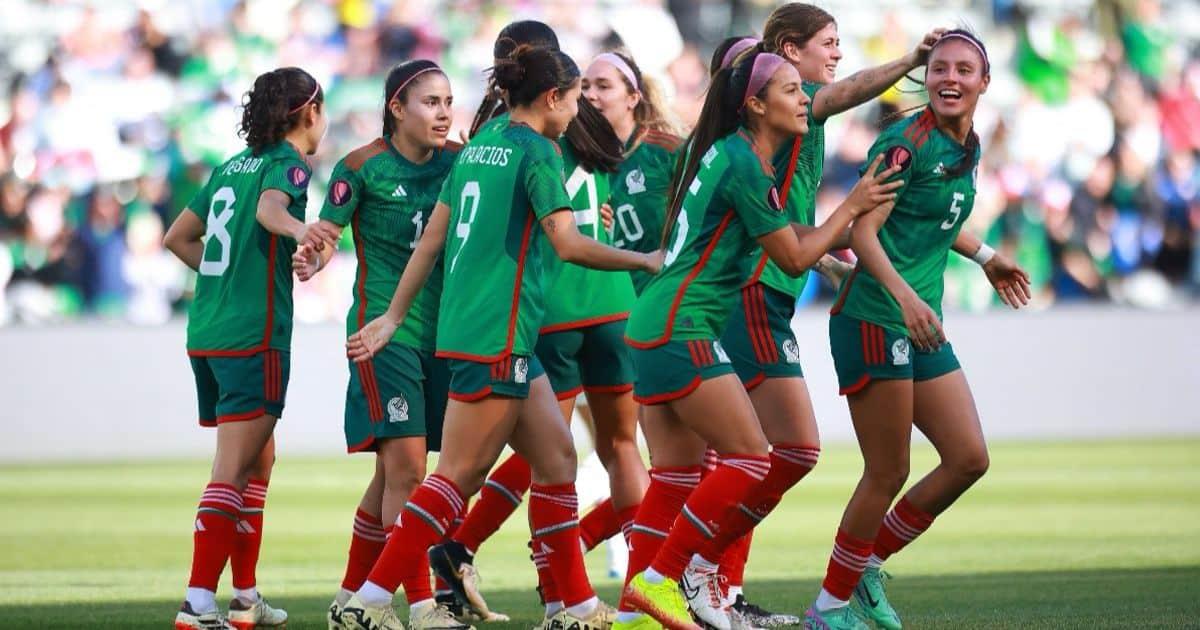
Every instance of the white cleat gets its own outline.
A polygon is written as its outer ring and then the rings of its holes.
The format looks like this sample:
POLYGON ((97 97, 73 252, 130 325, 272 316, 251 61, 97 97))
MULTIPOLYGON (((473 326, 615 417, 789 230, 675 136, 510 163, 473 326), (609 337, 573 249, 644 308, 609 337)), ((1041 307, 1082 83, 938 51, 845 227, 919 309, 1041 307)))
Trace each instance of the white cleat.
POLYGON ((258 628, 281 628, 286 626, 288 618, 286 610, 271 607, 261 595, 258 600, 252 604, 247 604, 236 598, 230 601, 228 619, 230 624, 239 630, 254 630, 258 628))
POLYGON ((722 577, 715 571, 710 572, 697 570, 694 566, 689 565, 682 575, 679 584, 691 611, 702 624, 715 630, 731 630, 732 625, 721 587, 722 577))

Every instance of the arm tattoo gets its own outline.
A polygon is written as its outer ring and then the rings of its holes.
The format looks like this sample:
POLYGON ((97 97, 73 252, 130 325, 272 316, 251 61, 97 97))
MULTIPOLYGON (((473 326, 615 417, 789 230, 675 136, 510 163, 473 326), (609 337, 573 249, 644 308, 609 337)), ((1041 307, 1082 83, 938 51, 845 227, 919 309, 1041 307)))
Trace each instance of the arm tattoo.
POLYGON ((552 218, 547 218, 544 224, 545 231, 549 233, 555 233, 557 229, 556 221, 552 218))

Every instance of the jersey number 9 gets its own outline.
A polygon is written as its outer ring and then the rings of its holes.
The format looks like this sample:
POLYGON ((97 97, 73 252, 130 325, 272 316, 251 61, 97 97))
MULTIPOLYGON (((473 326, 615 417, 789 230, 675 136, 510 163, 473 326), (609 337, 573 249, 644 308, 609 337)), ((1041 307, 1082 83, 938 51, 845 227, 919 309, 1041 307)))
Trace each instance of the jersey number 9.
POLYGON ((471 225, 475 219, 481 195, 479 181, 469 181, 464 184, 460 197, 460 219, 455 228, 455 236, 463 240, 450 263, 449 273, 453 273, 457 260, 464 250, 471 231, 471 225))
POLYGON ((233 217, 236 198, 234 191, 231 187, 226 186, 218 189, 211 199, 206 222, 205 247, 198 271, 200 275, 219 276, 223 274, 229 266, 230 260, 231 238, 227 226, 233 217), (219 257, 213 260, 210 251, 219 247, 219 257))

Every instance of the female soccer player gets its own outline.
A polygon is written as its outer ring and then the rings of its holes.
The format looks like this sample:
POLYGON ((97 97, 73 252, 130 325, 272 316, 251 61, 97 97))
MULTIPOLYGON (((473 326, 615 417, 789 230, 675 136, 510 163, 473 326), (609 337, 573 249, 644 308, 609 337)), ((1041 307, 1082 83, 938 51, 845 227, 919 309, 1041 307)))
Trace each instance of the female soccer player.
MULTIPOLYGON (((920 534, 988 469, 988 453, 969 386, 941 326, 941 299, 947 254, 973 206, 980 143, 973 129, 973 115, 980 95, 986 91, 990 79, 987 52, 978 38, 964 30, 950 30, 934 43, 925 75, 929 106, 887 128, 874 143, 868 159, 883 158, 892 170, 900 169, 902 185, 895 205, 862 217, 852 226, 851 244, 860 262, 843 286, 830 318, 830 341, 842 394, 846 395, 866 467, 842 518, 820 595, 804 619, 807 628, 836 629, 870 627, 849 602, 852 596, 869 618, 882 628, 899 629, 902 623, 885 596, 880 564, 920 534), (934 444, 942 461, 888 511, 908 476, 911 431, 914 424, 934 444)), ((1028 278, 1022 270, 987 247, 976 253, 1005 302, 1017 308, 1029 298, 1028 278)))
MULTIPOLYGON (((635 397, 647 407, 644 428, 656 470, 670 489, 654 505, 645 500, 634 527, 670 533, 648 568, 630 579, 623 600, 672 630, 695 628, 678 582, 694 554, 716 533, 719 519, 764 480, 771 466, 761 425, 718 340, 733 308, 746 271, 743 261, 760 246, 788 273, 798 276, 824 254, 855 217, 888 202, 898 184, 876 184, 894 171, 877 174, 873 167, 823 226, 803 233, 792 226, 780 201, 770 158, 794 137, 807 131, 807 102, 797 70, 777 55, 754 50, 715 76, 694 133, 688 156, 672 182, 663 273, 651 280, 632 311, 626 337, 633 349, 636 371, 635 397), (697 478, 707 444, 721 456, 716 468, 687 495, 697 478)), ((704 622, 722 630, 730 628, 729 612, 717 601, 693 610, 704 622)), ((618 618, 623 627, 654 623, 629 611, 618 618)))
MULTIPOLYGON (((358 266, 347 324, 348 336, 385 311, 404 268, 430 217, 442 184, 461 146, 446 141, 452 114, 452 89, 443 71, 431 60, 412 60, 392 68, 385 81, 382 136, 353 151, 336 164, 321 216, 321 226, 337 234, 352 224, 358 266)), ((345 576, 330 610, 330 623, 336 627, 344 605, 365 580, 383 548, 387 532, 407 498, 424 477, 427 450, 438 451, 449 378, 444 361, 433 356, 442 270, 439 260, 404 321, 387 345, 368 361, 351 364, 345 404, 345 429, 348 452, 375 451, 376 470, 357 508, 345 576)), ((463 628, 444 606, 435 605, 427 569, 403 585, 410 605, 409 628, 463 628)), ((296 275, 305 281, 322 268, 333 250, 318 250, 319 242, 302 246, 295 256, 296 275)))
MULTIPOLYGON (((784 493, 808 474, 818 460, 820 449, 816 418, 800 364, 799 345, 790 327, 797 299, 803 290, 809 275, 789 276, 761 252, 721 341, 749 395, 771 447, 772 472, 748 503, 729 513, 719 535, 701 553, 702 558, 720 563, 720 574, 728 585, 731 604, 754 626, 775 626, 799 623, 799 617, 768 612, 747 601, 740 591, 753 528, 779 503, 784 493)), ((822 174, 824 154, 824 124, 828 118, 877 97, 909 71, 922 65, 938 31, 931 32, 915 50, 898 60, 860 72, 840 82, 833 79, 840 56, 837 24, 828 12, 807 3, 789 3, 774 9, 764 25, 763 47, 787 59, 799 73, 809 99, 809 130, 803 138, 796 138, 772 157, 776 170, 784 174, 779 193, 791 221, 811 229, 815 224, 815 201, 822 174)), ((823 256, 814 267, 837 286, 850 267, 830 256, 823 256)), ((688 581, 706 591, 715 591, 720 584, 701 565, 691 567, 688 581)), ((729 64, 746 43, 732 43, 721 61, 729 64)), ((693 604, 719 595, 715 592, 698 592, 693 604)), ((848 233, 834 243, 835 250, 848 247, 848 233)))
POLYGON ((442 452, 436 471, 419 486, 404 507, 382 555, 364 584, 342 610, 343 628, 401 628, 390 603, 397 585, 423 568, 418 558, 445 534, 452 521, 463 511, 465 500, 482 486, 486 474, 507 442, 530 463, 533 473, 529 518, 535 547, 543 549, 565 608, 548 622, 562 627, 599 628, 608 622, 587 578, 582 561, 574 480, 576 461, 570 437, 533 349, 544 308, 542 268, 547 240, 561 259, 594 268, 658 270, 662 255, 624 252, 583 236, 576 227, 562 179, 562 162, 553 139, 561 135, 575 114, 580 91, 578 69, 566 54, 542 48, 521 47, 494 67, 494 76, 512 108, 509 125, 481 132, 463 149, 442 189, 430 223, 402 275, 389 309, 349 339, 348 353, 361 363, 384 347, 406 315, 444 245, 445 275, 437 329, 437 355, 449 359, 451 378, 442 452))
POLYGON ((305 156, 315 153, 326 129, 321 86, 306 71, 289 66, 260 75, 247 95, 239 132, 248 147, 215 170, 204 187, 180 214, 164 237, 164 245, 198 274, 188 322, 187 347, 196 382, 201 426, 217 427, 217 447, 209 484, 202 494, 195 523, 193 561, 186 597, 175 620, 176 630, 285 625, 287 613, 269 606, 256 591, 255 570, 261 538, 267 483, 274 460, 273 429, 283 410, 288 380, 292 316, 292 275, 290 259, 298 241, 309 239, 332 244, 336 235, 321 227, 303 223, 310 170, 305 156), (232 566, 234 590, 228 621, 214 599, 219 577, 228 559, 232 566))

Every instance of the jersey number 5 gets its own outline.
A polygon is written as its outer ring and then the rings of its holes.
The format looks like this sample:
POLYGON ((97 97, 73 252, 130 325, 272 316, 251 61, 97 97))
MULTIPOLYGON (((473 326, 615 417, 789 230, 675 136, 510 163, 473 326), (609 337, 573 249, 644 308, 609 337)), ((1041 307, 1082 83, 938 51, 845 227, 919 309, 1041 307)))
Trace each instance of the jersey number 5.
POLYGON ((198 271, 200 275, 219 276, 229 267, 230 259, 231 238, 227 226, 233 217, 236 198, 234 191, 231 187, 226 186, 219 188, 212 197, 206 221, 205 247, 198 271), (219 248, 219 256, 216 260, 212 260, 209 252, 215 248, 219 248))
POLYGON ((455 236, 462 240, 450 264, 449 272, 452 273, 459 257, 462 253, 469 238, 471 230, 471 225, 475 219, 481 196, 479 181, 469 181, 464 184, 460 197, 460 219, 455 228, 455 236))
POLYGON ((955 226, 961 215, 962 209, 958 206, 959 202, 965 200, 965 194, 954 191, 953 196, 952 204, 950 208, 951 216, 945 219, 940 227, 944 230, 950 230, 955 226))

